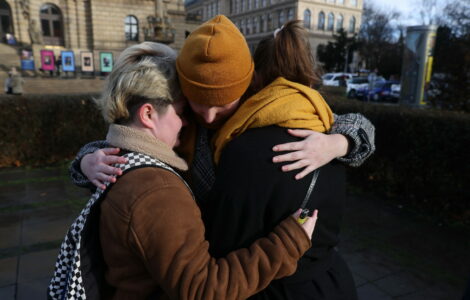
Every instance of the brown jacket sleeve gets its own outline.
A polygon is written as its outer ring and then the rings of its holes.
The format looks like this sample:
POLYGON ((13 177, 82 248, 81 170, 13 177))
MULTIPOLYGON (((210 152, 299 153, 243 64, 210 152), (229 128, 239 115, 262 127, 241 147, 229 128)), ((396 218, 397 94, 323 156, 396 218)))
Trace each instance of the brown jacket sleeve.
POLYGON ((161 177, 153 188, 142 194, 133 206, 128 234, 128 242, 136 254, 141 256, 147 269, 160 287, 173 299, 244 299, 263 289, 274 279, 288 276, 296 270, 298 260, 311 245, 310 240, 299 224, 291 216, 279 224, 271 234, 254 242, 249 249, 242 249, 229 253, 225 258, 213 259, 208 252, 209 245, 204 236, 204 227, 198 207, 182 180, 167 171, 157 170, 161 177))

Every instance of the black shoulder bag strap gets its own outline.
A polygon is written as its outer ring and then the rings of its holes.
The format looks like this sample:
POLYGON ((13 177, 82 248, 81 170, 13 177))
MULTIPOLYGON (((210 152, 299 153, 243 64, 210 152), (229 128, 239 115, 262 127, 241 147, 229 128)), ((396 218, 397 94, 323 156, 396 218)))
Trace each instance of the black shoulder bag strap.
POLYGON ((305 209, 308 203, 312 192, 317 181, 320 170, 318 169, 314 171, 311 182, 304 199, 301 205, 301 210, 305 209))

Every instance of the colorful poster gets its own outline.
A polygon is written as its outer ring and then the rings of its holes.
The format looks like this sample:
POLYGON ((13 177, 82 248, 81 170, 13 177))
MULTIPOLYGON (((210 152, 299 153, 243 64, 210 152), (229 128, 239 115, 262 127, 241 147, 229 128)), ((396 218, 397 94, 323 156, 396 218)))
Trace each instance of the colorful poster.
POLYGON ((21 59, 21 69, 24 70, 33 70, 35 69, 34 65, 34 61, 33 56, 31 51, 26 50, 22 50, 21 59))
POLYGON ((65 72, 74 72, 75 70, 75 63, 74 52, 72 51, 61 51, 62 69, 65 72))
POLYGON ((109 52, 100 52, 100 64, 101 72, 111 72, 113 68, 113 54, 109 52))
POLYGON ((81 52, 81 66, 82 72, 94 72, 94 66, 93 53, 91 52, 81 52))
POLYGON ((43 70, 50 71, 54 71, 55 69, 55 63, 54 52, 51 50, 42 50, 40 51, 41 55, 41 67, 43 70))

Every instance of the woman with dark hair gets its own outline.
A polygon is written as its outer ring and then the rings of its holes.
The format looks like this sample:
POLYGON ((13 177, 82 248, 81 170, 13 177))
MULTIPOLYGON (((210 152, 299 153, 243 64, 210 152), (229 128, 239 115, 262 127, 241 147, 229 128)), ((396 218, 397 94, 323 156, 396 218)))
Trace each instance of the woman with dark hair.
POLYGON ((243 102, 231 118, 220 128, 215 137, 216 180, 207 207, 205 216, 212 253, 216 256, 223 256, 229 251, 248 244, 268 231, 278 222, 301 204, 307 191, 316 180, 307 206, 310 210, 317 209, 321 212, 313 245, 301 259, 296 273, 289 277, 272 282, 267 288, 250 299, 357 299, 354 281, 347 265, 335 249, 337 245, 345 191, 344 169, 336 162, 331 162, 303 179, 295 181, 290 175, 278 171, 271 163, 271 145, 289 142, 293 150, 300 143, 286 133, 286 128, 297 129, 294 134, 300 136, 308 129, 320 132, 327 132, 335 120, 328 105, 319 93, 314 89, 320 82, 305 30, 298 21, 290 21, 260 42, 254 54, 255 73, 249 97, 243 102), (216 227, 223 221, 231 225, 222 229, 216 227))

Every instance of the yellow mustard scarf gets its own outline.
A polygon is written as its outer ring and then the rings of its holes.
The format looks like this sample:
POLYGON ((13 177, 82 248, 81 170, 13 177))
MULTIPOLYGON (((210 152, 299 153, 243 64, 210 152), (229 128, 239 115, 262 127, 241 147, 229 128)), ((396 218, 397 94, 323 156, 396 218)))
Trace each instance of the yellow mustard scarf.
POLYGON ((274 125, 287 128, 304 129, 308 129, 320 132, 325 132, 330 129, 334 121, 333 114, 329 106, 320 94, 315 90, 301 84, 289 81, 280 76, 269 85, 259 92, 245 101, 238 109, 232 117, 219 129, 214 138, 214 161, 218 163, 222 151, 226 144, 250 128, 256 128, 274 125))

